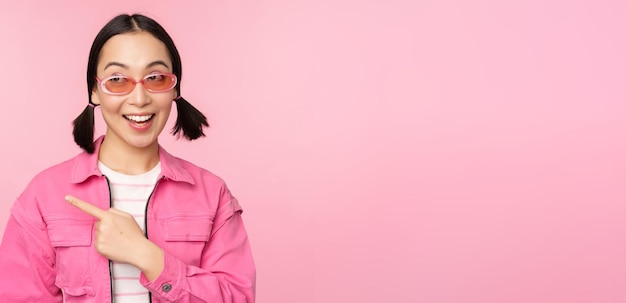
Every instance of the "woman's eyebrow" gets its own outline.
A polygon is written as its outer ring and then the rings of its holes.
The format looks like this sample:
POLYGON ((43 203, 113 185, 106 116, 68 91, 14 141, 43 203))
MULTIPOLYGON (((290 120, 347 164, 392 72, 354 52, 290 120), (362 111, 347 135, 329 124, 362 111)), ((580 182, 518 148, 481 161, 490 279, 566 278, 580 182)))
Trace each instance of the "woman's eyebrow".
POLYGON ((158 61, 154 61, 147 65, 147 68, 149 68, 153 67, 157 65, 162 65, 167 68, 169 69, 169 67, 165 62, 161 60, 156 60, 158 61))
POLYGON ((122 63, 116 62, 112 61, 114 62, 111 62, 107 63, 103 70, 106 70, 108 67, 113 66, 118 66, 125 69, 128 69, 128 66, 122 63))

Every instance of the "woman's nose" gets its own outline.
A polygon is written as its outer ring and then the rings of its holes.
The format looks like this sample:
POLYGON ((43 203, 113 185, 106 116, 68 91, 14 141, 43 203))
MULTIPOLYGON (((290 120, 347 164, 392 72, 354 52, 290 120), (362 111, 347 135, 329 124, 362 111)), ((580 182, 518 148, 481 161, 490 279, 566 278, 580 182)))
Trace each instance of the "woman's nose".
POLYGON ((150 99, 148 92, 145 88, 142 82, 137 82, 133 90, 129 95, 128 98, 128 103, 141 107, 151 102, 150 99))

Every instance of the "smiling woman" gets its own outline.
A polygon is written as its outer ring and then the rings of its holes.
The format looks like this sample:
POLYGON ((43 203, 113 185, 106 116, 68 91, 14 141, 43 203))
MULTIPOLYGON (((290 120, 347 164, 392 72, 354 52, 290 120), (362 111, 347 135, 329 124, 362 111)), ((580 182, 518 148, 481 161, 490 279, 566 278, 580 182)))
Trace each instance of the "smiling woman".
POLYGON ((181 60, 172 40, 162 27, 153 20, 141 15, 119 15, 103 27, 92 45, 87 71, 89 104, 74 122, 74 139, 85 151, 69 160, 45 170, 34 178, 13 206, 0 249, 0 298, 9 302, 195 302, 254 302, 255 288, 255 268, 246 232, 241 217, 242 209, 221 178, 193 164, 170 155, 159 144, 158 139, 166 124, 174 102, 178 108, 177 121, 172 133, 193 140, 204 135, 203 127, 208 126, 205 116, 180 96, 181 60), (94 107, 99 107, 107 127, 105 135, 94 140, 94 107))

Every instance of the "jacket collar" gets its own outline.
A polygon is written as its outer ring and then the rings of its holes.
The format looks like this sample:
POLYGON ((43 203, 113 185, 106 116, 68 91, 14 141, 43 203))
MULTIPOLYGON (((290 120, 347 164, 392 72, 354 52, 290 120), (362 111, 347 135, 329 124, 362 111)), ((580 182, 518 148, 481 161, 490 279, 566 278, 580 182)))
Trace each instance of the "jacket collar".
MULTIPOLYGON (((98 158, 99 150, 104 139, 103 135, 94 142, 95 152, 90 154, 84 151, 74 158, 74 163, 70 183, 82 183, 90 177, 93 176, 102 176, 102 174, 98 168, 98 158)), ((166 151, 159 144, 159 154, 161 165, 161 176, 170 180, 189 183, 193 185, 195 183, 193 178, 184 165, 183 161, 173 156, 166 151)))

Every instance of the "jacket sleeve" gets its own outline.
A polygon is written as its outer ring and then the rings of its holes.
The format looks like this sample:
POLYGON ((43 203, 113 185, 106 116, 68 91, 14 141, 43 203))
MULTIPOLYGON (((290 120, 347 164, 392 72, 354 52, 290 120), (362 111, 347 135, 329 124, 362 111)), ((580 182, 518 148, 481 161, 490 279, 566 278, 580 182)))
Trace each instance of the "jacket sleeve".
POLYGON ((19 199, 11 209, 11 215, 7 224, 0 247, 0 296, 3 302, 63 302, 61 290, 55 285, 56 272, 54 265, 55 256, 47 234, 43 220, 30 210, 30 216, 19 199))
POLYGON ((200 267, 188 265, 164 251, 164 268, 160 275, 151 282, 141 273, 140 281, 156 298, 163 302, 176 302, 253 303, 255 296, 255 276, 256 272, 247 235, 241 216, 242 210, 235 198, 227 191, 223 197, 227 202, 220 207, 214 220, 212 236, 203 249, 200 267))

